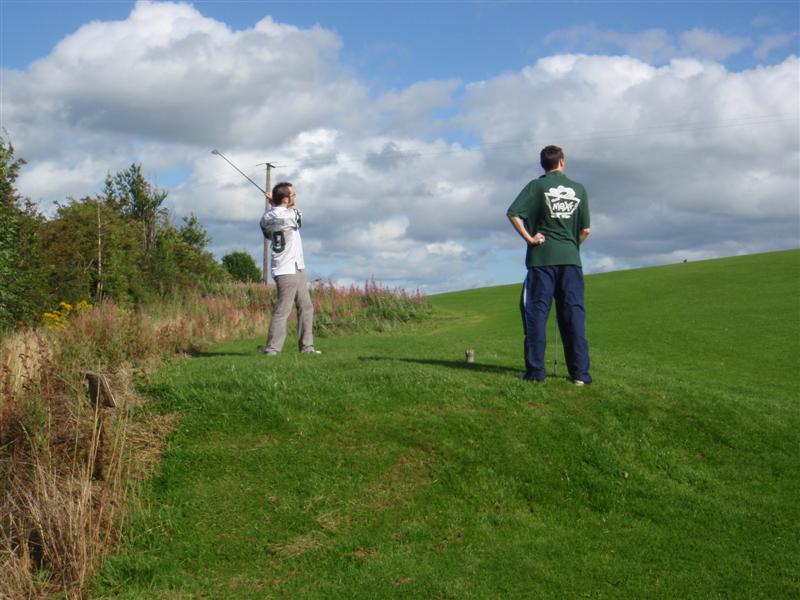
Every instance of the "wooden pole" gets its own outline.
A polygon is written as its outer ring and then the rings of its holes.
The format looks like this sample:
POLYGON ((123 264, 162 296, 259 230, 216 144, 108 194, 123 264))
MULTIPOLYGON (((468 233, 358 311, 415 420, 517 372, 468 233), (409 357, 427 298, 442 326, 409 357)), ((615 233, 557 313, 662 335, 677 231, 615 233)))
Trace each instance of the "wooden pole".
MULTIPOLYGON (((270 271, 269 264, 270 255, 269 250, 269 240, 264 236, 263 257, 263 279, 265 283, 269 284, 269 275, 270 271)), ((271 193, 271 171, 274 166, 271 162, 266 162, 266 190, 271 193)), ((265 210, 269 209, 269 202, 265 195, 265 210)))
POLYGON ((99 479, 105 479, 103 470, 105 459, 104 455, 105 447, 104 418, 103 407, 115 408, 117 403, 106 376, 100 373, 85 371, 84 376, 88 384, 90 400, 95 411, 94 426, 94 436, 92 444, 92 477, 99 479))
POLYGON ((100 201, 96 200, 97 226, 97 276, 98 280, 97 285, 95 302, 98 303, 101 301, 103 294, 103 266, 102 243, 102 229, 101 214, 100 201))

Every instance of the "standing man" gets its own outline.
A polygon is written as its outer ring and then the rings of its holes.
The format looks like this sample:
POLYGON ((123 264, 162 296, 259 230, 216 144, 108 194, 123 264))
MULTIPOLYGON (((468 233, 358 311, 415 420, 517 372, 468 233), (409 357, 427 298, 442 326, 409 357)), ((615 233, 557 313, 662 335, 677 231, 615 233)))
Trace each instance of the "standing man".
POLYGON ((570 179, 564 174, 565 160, 563 150, 556 146, 547 146, 540 152, 540 162, 545 174, 527 184, 506 212, 514 228, 527 243, 526 264, 528 270, 523 289, 521 307, 525 339, 524 346, 526 371, 522 378, 529 381, 544 381, 547 375, 545 365, 546 325, 553 298, 556 302, 557 319, 561 335, 569 375, 576 386, 591 383, 588 343, 585 337, 584 285, 579 246, 590 235, 590 217, 587 194, 583 185, 570 179))
POLYGON ((300 352, 310 354, 321 354, 313 346, 313 305, 310 298, 305 269, 302 241, 299 232, 302 214, 295 204, 296 195, 290 182, 282 182, 273 187, 270 201, 271 207, 265 212, 259 224, 265 237, 270 241, 271 251, 271 273, 276 283, 277 291, 277 299, 271 320, 266 346, 259 347, 259 351, 268 355, 278 355, 282 350, 287 331, 287 323, 293 304, 297 305, 298 317, 298 339, 300 352))

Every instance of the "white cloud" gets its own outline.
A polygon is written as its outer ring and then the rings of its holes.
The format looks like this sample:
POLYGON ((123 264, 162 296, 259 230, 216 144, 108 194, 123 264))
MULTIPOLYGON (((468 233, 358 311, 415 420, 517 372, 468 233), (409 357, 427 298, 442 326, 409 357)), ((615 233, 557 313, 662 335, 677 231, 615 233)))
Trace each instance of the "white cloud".
POLYGON ((366 89, 354 78, 339 75, 334 60, 341 43, 335 35, 320 28, 300 30, 292 26, 275 23, 268 16, 249 30, 234 32, 221 23, 204 17, 187 4, 138 2, 126 22, 92 22, 61 42, 47 58, 35 62, 24 76, 16 76, 6 100, 6 119, 41 128, 69 124, 74 130, 111 133, 192 144, 213 142, 222 146, 260 147, 265 139, 280 139, 312 124, 320 125, 352 111, 352 101, 361 101, 366 89), (320 98, 336 98, 337 102, 324 102, 320 98))
MULTIPOLYGON (((766 60, 774 49, 783 48, 792 44, 800 35, 796 30, 795 32, 777 33, 764 36, 758 46, 754 53, 755 57, 760 60, 766 60)), ((797 50, 796 44, 794 49, 797 50)))
MULTIPOLYGON (((378 95, 337 56, 343 41, 322 27, 304 29, 265 18, 250 28, 236 32, 185 4, 140 2, 125 21, 92 23, 81 28, 24 72, 5 71, 4 120, 19 155, 29 161, 19 180, 21 192, 44 203, 96 192, 106 175, 140 161, 149 178, 174 170, 189 173, 184 182, 169 189, 169 205, 177 216, 195 213, 210 231, 218 256, 243 248, 261 260, 261 239, 257 223, 265 203, 259 191, 210 150, 215 147, 263 187, 267 159, 279 165, 271 181, 292 180, 305 214, 303 236, 311 274, 343 282, 376 278, 390 284, 435 291, 504 282, 507 256, 514 255, 514 278, 521 269, 523 250, 505 218, 505 209, 528 180, 539 175, 538 152, 547 143, 561 144, 567 152, 568 173, 588 185, 594 230, 585 248, 587 269, 604 270, 797 245, 800 147, 797 127, 798 59, 735 73, 710 59, 741 50, 745 41, 697 30, 677 39, 658 29, 631 35, 594 31, 599 42, 634 49, 630 57, 554 54, 520 70, 477 82, 425 81, 378 95), (477 137, 481 143, 471 148, 443 138, 453 132, 477 137)), ((562 42, 579 31, 560 32, 562 42)))
POLYGON ((582 259, 584 268, 596 273, 621 270, 628 268, 628 265, 620 261, 613 257, 606 255, 599 255, 590 251, 583 254, 582 259))
POLYGON ((393 91, 385 93, 378 99, 376 104, 383 117, 387 121, 385 129, 390 129, 390 123, 396 123, 400 131, 407 132, 414 131, 423 136, 430 133, 420 127, 430 126, 427 116, 437 110, 451 105, 453 101, 452 95, 461 84, 455 80, 447 81, 428 81, 418 82, 401 91, 393 91))
POLYGON ((682 57, 693 57, 705 60, 723 60, 738 53, 753 43, 749 38, 738 36, 728 36, 712 31, 696 29, 673 35, 662 29, 654 28, 639 32, 631 33, 600 29, 594 25, 579 25, 556 31, 545 37, 545 43, 559 46, 566 50, 600 53, 616 50, 620 50, 633 57, 649 62, 659 63, 682 57))
POLYGON ((61 165, 56 161, 50 160, 37 161, 28 167, 22 169, 18 182, 19 187, 25 191, 25 195, 34 200, 52 197, 56 194, 61 201, 69 197, 79 198, 86 189, 93 189, 103 182, 107 173, 106 164, 87 158, 68 168, 61 165))
POLYGON ((773 24, 774 20, 772 16, 761 15, 756 17, 752 21, 752 26, 756 28, 762 28, 767 27, 773 24))
POLYGON ((728 57, 737 54, 753 43, 748 38, 737 36, 725 36, 715 32, 698 29, 694 29, 680 34, 680 47, 683 54, 711 60, 723 60, 728 57))
POLYGON ((792 58, 779 65, 731 74, 715 63, 681 60, 657 69, 635 59, 623 57, 561 56, 545 59, 515 75, 507 75, 467 86, 464 121, 483 134, 486 161, 503 169, 508 179, 518 182, 513 190, 501 183, 509 196, 536 174, 535 151, 549 142, 565 147, 568 173, 588 184, 594 224, 588 247, 612 257, 621 264, 655 264, 676 253, 683 255, 694 248, 712 257, 731 240, 744 239, 757 250, 796 245, 800 211, 800 143, 797 125, 798 59, 792 58))

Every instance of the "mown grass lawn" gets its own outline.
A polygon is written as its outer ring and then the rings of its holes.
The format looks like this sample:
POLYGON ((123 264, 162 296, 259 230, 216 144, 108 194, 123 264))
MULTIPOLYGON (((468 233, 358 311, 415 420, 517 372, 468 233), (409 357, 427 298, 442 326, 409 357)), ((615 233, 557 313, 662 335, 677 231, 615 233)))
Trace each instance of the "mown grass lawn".
POLYGON ((800 251, 793 251, 591 276, 587 278, 588 327, 595 384, 578 389, 562 378, 535 385, 520 381, 522 336, 517 309, 519 285, 434 296, 436 320, 398 332, 320 339, 321 356, 300 356, 290 350, 275 359, 255 354, 258 339, 229 344, 159 372, 147 387, 157 411, 182 413, 157 476, 145 485, 144 510, 129 522, 123 546, 95 579, 94 597, 131 598, 800 598, 800 395, 797 385, 800 350, 800 251), (467 347, 476 349, 476 365, 463 362, 467 347))

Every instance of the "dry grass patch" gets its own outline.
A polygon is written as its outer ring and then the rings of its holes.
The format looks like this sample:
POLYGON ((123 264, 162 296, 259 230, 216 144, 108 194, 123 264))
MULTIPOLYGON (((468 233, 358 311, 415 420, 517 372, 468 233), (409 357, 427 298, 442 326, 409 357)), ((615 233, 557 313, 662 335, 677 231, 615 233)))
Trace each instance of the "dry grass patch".
POLYGON ((380 552, 378 548, 358 548, 352 552, 346 554, 347 557, 355 560, 361 562, 366 561, 374 557, 378 556, 380 552))
POLYGON ((0 424, 7 420, 14 412, 26 386, 30 386, 39 380, 42 370, 52 358, 53 352, 52 346, 42 332, 27 328, 9 334, 0 341, 0 424))
POLYGON ((400 455, 395 461, 378 479, 367 486, 363 492, 369 506, 376 510, 389 510, 407 504, 412 499, 419 489, 429 486, 434 482, 430 469, 430 464, 433 459, 433 451, 418 446, 400 455))
POLYGON ((286 544, 275 544, 271 545, 271 549, 277 554, 285 558, 293 559, 322 547, 325 538, 323 534, 319 532, 312 532, 298 536, 286 544))

